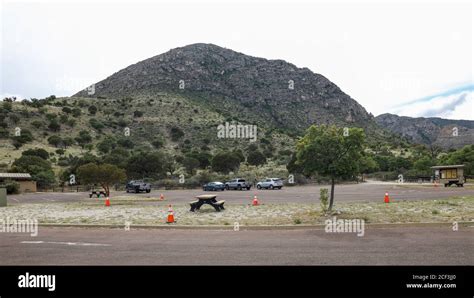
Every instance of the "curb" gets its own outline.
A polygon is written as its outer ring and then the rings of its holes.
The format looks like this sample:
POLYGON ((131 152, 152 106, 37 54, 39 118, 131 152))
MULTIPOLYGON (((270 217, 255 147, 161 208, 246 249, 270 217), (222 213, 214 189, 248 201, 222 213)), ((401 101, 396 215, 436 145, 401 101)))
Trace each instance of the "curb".
MULTIPOLYGON (((170 230, 234 230, 234 225, 201 225, 197 226, 177 225, 135 225, 131 224, 129 229, 147 229, 170 230)), ((272 226, 268 225, 252 226, 239 225, 239 230, 324 230, 326 225, 322 224, 316 225, 280 225, 272 226)), ((424 227, 452 227, 454 223, 445 223, 428 222, 424 223, 394 223, 366 224, 366 228, 371 229, 382 229, 403 227, 407 228, 424 227)), ((85 228, 99 228, 120 229, 124 229, 126 225, 110 224, 66 224, 44 223, 38 223, 39 227, 85 228)), ((458 222, 458 227, 474 227, 474 222, 458 222)))

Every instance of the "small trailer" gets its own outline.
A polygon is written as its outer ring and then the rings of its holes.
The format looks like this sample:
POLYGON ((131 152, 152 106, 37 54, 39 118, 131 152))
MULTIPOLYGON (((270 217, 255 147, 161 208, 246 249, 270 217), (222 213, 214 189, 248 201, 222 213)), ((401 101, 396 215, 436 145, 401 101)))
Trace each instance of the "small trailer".
POLYGON ((435 172, 435 181, 441 184, 444 184, 445 187, 449 187, 453 184, 457 185, 458 187, 462 187, 465 182, 464 171, 464 165, 448 165, 444 166, 435 166, 431 167, 435 172))

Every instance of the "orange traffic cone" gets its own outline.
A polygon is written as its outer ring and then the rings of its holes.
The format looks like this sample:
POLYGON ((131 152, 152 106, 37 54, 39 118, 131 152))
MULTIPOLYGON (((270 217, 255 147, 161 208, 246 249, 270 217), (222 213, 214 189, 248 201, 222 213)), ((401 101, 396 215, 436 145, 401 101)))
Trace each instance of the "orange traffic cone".
POLYGON ((259 201, 258 200, 257 195, 255 195, 253 200, 252 203, 253 206, 258 206, 259 205, 259 201))
POLYGON ((385 193, 384 201, 385 203, 389 203, 390 201, 390 199, 388 193, 385 193))
POLYGON ((108 207, 110 206, 110 202, 109 197, 106 197, 105 206, 108 207))
POLYGON ((161 192, 160 199, 161 200, 165 200, 164 196, 161 192))
POLYGON ((169 207, 167 219, 167 223, 173 223, 175 222, 174 217, 174 213, 172 208, 170 204, 169 207))

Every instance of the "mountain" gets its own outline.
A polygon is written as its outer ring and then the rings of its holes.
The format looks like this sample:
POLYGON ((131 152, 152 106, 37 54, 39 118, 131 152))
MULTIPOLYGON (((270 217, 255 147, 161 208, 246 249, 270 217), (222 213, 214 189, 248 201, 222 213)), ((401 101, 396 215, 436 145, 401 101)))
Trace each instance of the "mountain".
POLYGON ((378 125, 392 132, 401 136, 414 143, 439 146, 445 149, 455 148, 459 148, 467 145, 474 144, 474 121, 464 120, 453 120, 438 118, 425 118, 421 117, 417 118, 402 116, 387 113, 375 117, 375 120, 378 125))
POLYGON ((374 127, 373 117, 358 103, 325 77, 306 68, 299 68, 282 60, 269 60, 250 56, 214 45, 200 43, 177 48, 132 65, 95 84, 95 94, 89 95, 86 90, 73 95, 77 97, 119 98, 155 98, 162 94, 177 95, 191 103, 217 112, 227 118, 241 122, 257 124, 261 127, 280 130, 290 133, 301 133, 312 124, 334 124, 345 126, 374 127))
POLYGON ((211 156, 222 150, 231 150, 242 160, 252 152, 259 152, 266 157, 269 169, 283 171, 271 176, 283 176, 298 139, 311 124, 333 124, 345 127, 364 127, 370 147, 385 145, 394 148, 407 145, 406 142, 438 145, 444 148, 456 148, 473 143, 474 121, 401 117, 385 113, 375 118, 358 103, 325 77, 306 68, 299 68, 285 61, 253 57, 211 44, 195 44, 175 49, 132 65, 70 97, 58 98, 54 96, 39 100, 5 101, 0 107, 0 168, 6 168, 27 149, 44 148, 50 155, 57 173, 74 164, 79 156, 93 157, 87 153, 108 158, 106 162, 123 165, 131 153, 160 150, 172 157, 175 162, 181 165, 192 157, 211 156), (225 122, 258 125, 257 140, 234 138, 219 138, 217 127, 225 122), (458 136, 452 136, 453 127, 457 128, 458 136), (15 136, 17 128, 21 128, 21 136, 15 136))

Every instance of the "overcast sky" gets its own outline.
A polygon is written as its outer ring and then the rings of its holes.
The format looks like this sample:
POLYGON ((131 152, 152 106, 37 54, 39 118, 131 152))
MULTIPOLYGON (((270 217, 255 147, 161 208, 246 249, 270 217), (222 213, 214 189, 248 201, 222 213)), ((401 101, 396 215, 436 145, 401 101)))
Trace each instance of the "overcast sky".
POLYGON ((97 0, 76 2, 64 1, 13 1, 1 0, 1 96, 14 95, 24 98, 40 98, 53 94, 57 96, 69 96, 129 65, 176 47, 198 42, 211 43, 251 55, 272 59, 283 59, 300 67, 306 67, 325 76, 375 115, 387 112, 410 116, 437 116, 454 119, 474 119, 473 40, 473 6, 472 1, 315 1, 215 1, 164 1, 146 2, 130 1, 114 2, 97 0))

